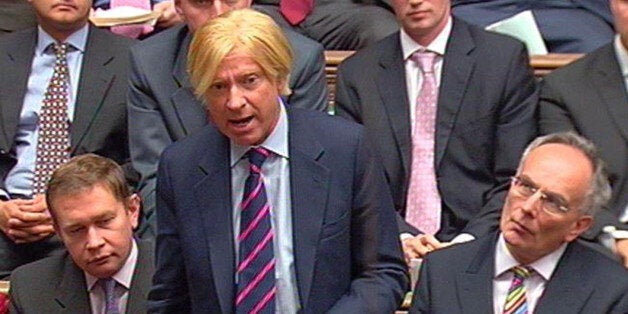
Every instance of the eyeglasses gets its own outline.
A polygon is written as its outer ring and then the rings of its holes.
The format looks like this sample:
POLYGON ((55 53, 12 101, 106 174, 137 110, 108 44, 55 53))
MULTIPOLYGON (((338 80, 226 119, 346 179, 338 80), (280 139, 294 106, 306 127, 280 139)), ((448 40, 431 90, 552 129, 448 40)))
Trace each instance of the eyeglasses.
POLYGON ((517 176, 513 176, 511 179, 511 191, 515 192, 516 196, 527 199, 539 192, 540 194, 541 208, 546 212, 552 214, 564 214, 570 211, 570 208, 566 206, 560 196, 550 193, 541 191, 535 184, 524 178, 517 176))

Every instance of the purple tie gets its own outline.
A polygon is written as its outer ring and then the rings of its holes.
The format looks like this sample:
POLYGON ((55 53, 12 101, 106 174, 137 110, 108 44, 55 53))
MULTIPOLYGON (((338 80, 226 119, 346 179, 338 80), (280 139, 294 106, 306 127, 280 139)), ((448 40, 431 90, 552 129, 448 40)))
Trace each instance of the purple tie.
POLYGON ((247 154, 250 165, 250 172, 245 182, 241 212, 240 232, 238 236, 239 246, 239 263, 237 269, 238 281, 236 303, 236 313, 275 313, 275 298, 276 294, 275 277, 275 261, 273 249, 273 232, 270 219, 270 208, 261 172, 262 165, 266 158, 270 155, 269 151, 261 147, 251 148, 247 154))
POLYGON ((437 107, 438 92, 434 70, 434 64, 437 56, 434 52, 420 51, 413 54, 411 58, 415 61, 421 70, 423 77, 420 91, 416 103, 416 110, 415 121, 412 136, 412 159, 410 180, 408 191, 406 218, 407 222, 427 234, 434 234, 440 229, 441 202, 437 187, 434 165, 435 137, 435 126, 437 107))
POLYGON ((119 304, 118 299, 115 294, 115 289, 117 282, 112 278, 105 278, 103 279, 99 279, 99 283, 104 291, 105 299, 105 314, 120 314, 119 308, 119 304))
POLYGON ((38 124, 39 129, 38 134, 38 140, 36 148, 35 173, 33 183, 33 195, 45 193, 47 183, 53 171, 69 159, 70 138, 69 133, 69 124, 67 108, 69 88, 69 73, 66 56, 68 48, 68 44, 62 43, 57 43, 52 45, 56 58, 53 74, 45 93, 38 124))

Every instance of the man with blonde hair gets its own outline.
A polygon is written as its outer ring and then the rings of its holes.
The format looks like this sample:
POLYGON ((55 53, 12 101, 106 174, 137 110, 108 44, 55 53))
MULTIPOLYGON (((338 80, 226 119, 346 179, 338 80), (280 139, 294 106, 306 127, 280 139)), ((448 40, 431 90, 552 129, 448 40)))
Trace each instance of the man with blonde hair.
POLYGON ((366 313, 391 313, 399 306, 407 281, 396 228, 392 199, 386 188, 383 172, 359 125, 318 112, 291 108, 279 96, 286 92, 292 57, 287 40, 271 18, 251 10, 235 10, 210 21, 197 31, 191 44, 188 63, 195 94, 205 102, 212 123, 198 133, 178 142, 165 150, 161 158, 157 186, 157 268, 149 298, 149 313, 280 313, 344 311, 366 313))

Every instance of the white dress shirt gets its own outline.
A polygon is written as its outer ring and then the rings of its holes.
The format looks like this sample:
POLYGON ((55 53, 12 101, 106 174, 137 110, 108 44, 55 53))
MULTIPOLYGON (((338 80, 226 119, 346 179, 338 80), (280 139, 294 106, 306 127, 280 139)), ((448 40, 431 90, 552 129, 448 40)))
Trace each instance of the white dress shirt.
MULTIPOLYGON (((273 246, 276 263, 275 275, 277 288, 276 313, 296 313, 299 308, 294 262, 293 243, 292 214, 291 202, 288 133, 289 124, 283 102, 279 99, 281 108, 279 120, 275 128, 264 142, 260 145, 273 153, 263 162, 261 171, 270 207, 271 227, 274 233, 273 246)), ((231 140, 230 144, 231 150, 231 167, 233 218, 233 223, 236 263, 239 261, 239 244, 237 239, 240 229, 240 207, 243 197, 245 181, 249 174, 249 162, 244 156, 251 147, 238 145, 231 140)), ((236 274, 236 284, 238 279, 236 274)))
POLYGON ((502 233, 500 233, 496 246, 495 259, 495 265, 493 281, 493 303, 494 313, 503 313, 503 309, 514 274, 510 271, 512 267, 519 266, 528 266, 534 270, 530 277, 524 280, 524 284, 526 291, 526 300, 528 307, 528 313, 533 313, 538 301, 542 295, 546 285, 555 270, 558 263, 568 244, 561 245, 558 249, 528 265, 522 265, 512 256, 507 247, 502 233))

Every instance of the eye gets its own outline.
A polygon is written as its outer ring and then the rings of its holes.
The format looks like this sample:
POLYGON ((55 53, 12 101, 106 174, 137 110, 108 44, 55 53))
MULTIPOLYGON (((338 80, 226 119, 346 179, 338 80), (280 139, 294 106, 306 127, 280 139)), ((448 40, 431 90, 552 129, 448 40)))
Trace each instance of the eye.
POLYGON ((249 88, 255 87, 260 80, 260 79, 259 75, 255 74, 251 74, 253 75, 248 75, 244 80, 244 82, 243 82, 246 87, 249 88))
POLYGON ((69 231, 66 231, 70 234, 77 234, 84 230, 84 227, 80 226, 76 226, 78 227, 73 227, 67 230, 69 231))
POLYGON ((226 88, 226 84, 222 82, 216 82, 212 84, 211 83, 210 90, 217 92, 224 90, 226 88))

